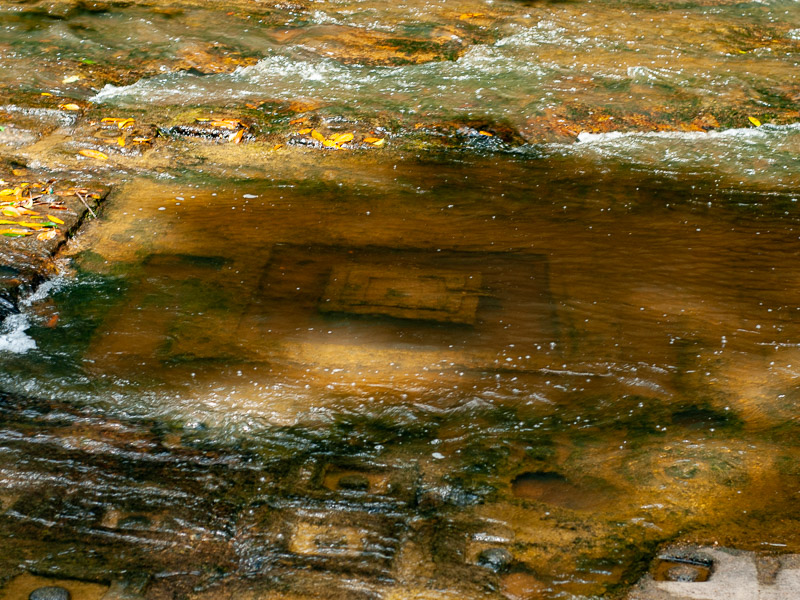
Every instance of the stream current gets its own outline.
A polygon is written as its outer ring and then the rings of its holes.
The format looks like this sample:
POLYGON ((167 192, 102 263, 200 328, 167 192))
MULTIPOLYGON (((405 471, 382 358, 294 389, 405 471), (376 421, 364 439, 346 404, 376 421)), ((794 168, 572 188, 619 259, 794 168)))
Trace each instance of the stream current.
POLYGON ((800 368, 800 129, 795 123, 800 12, 796 2, 720 3, 535 3, 489 2, 395 4, 369 1, 275 7, 267 16, 188 6, 170 11, 133 6, 45 14, 0 2, 0 84, 9 94, 62 93, 120 115, 133 110, 230 111, 253 99, 303 103, 337 126, 369 127, 399 141, 396 148, 327 151, 294 145, 260 156, 256 166, 226 163, 227 146, 211 141, 182 165, 96 169, 115 184, 106 206, 62 252, 61 273, 28 299, 0 332, 0 579, 0 598, 24 598, 25 572, 73 583, 73 598, 99 598, 110 581, 139 582, 146 598, 511 598, 619 598, 646 571, 659 546, 678 540, 773 552, 800 552, 798 404, 800 368), (520 143, 495 146, 471 128, 454 148, 399 143, 405 129, 460 120, 514 130, 520 143), (144 70, 136 81, 86 71, 103 64, 144 70), (583 128, 568 134, 553 124, 563 117, 583 128), (699 126, 695 117, 713 113, 717 127, 699 126), (242 60, 224 69, 222 55, 242 60))

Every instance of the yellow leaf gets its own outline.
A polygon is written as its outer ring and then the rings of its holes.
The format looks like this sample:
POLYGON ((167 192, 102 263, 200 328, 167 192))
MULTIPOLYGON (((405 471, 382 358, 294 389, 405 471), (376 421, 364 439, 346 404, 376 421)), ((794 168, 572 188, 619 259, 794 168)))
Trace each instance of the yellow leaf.
POLYGON ((761 122, 756 118, 751 116, 748 116, 748 120, 755 126, 757 127, 761 126, 761 122))
POLYGON ((14 225, 19 224, 15 221, 5 220, 0 220, 0 224, 5 224, 14 225))
POLYGON ((89 149, 79 150, 79 154, 87 157, 94 158, 100 160, 107 160, 108 156, 101 152, 95 150, 89 149))
POLYGON ((72 111, 78 111, 80 110, 80 106, 76 104, 72 103, 66 103, 62 104, 59 104, 58 107, 63 110, 72 111))
POLYGON ((121 129, 127 128, 133 126, 135 122, 133 118, 129 118, 118 122, 117 123, 118 128, 121 129))
POLYGON ((46 92, 42 92, 41 95, 42 96, 51 96, 54 94, 46 92))
POLYGON ((324 147, 340 149, 338 145, 332 141, 330 140, 323 140, 322 143, 324 147))
POLYGON ((9 234, 13 235, 24 236, 31 235, 33 232, 23 229, 4 229, 0 231, 1 235, 9 234))
POLYGON ((372 145, 375 147, 381 147, 385 144, 386 138, 382 138, 374 142, 372 142, 372 145))
POLYGON ((240 127, 245 127, 247 126, 240 121, 235 119, 225 119, 221 120, 215 120, 210 122, 209 124, 214 127, 219 127, 232 130, 236 129, 240 127))
POLYGON ((14 195, 16 191, 12 188, 8 188, 0 191, 0 196, 5 196, 14 195))
POLYGON ((244 129, 240 129, 240 130, 236 132, 231 134, 229 137, 229 141, 233 143, 237 144, 241 142, 245 131, 244 129))
POLYGON ((280 144, 275 144, 272 149, 272 151, 275 151, 281 148, 284 145, 279 143, 280 144))
POLYGON ((64 221, 59 218, 56 217, 51 215, 48 215, 47 217, 49 221, 50 221, 57 224, 64 224, 64 221))
POLYGON ((126 144, 124 135, 122 135, 117 138, 117 143, 120 147, 124 147, 126 144))
POLYGON ((34 229, 40 229, 44 227, 41 223, 27 222, 19 222, 18 225, 34 229))
POLYGON ((311 131, 311 137, 316 140, 324 144, 326 140, 324 136, 315 129, 311 131))
POLYGON ((482 130, 481 129, 478 133, 481 135, 492 137, 493 137, 493 134, 489 132, 482 130))
POLYGON ((466 20, 470 19, 484 16, 484 13, 462 13, 459 17, 460 20, 466 20))
POLYGON ((344 133, 335 136, 331 139, 335 144, 340 145, 352 141, 355 136, 351 133, 344 133))
POLYGON ((44 241, 49 240, 55 238, 57 234, 56 230, 50 229, 49 231, 42 232, 37 235, 37 240, 44 241))
POLYGON ((107 117, 101 119, 101 123, 111 123, 116 124, 122 122, 126 120, 126 118, 107 117))
POLYGON ((290 121, 289 122, 290 125, 298 124, 307 122, 309 118, 305 117, 299 117, 301 118, 297 118, 290 121))
POLYGON ((18 208, 12 207, 3 207, 0 211, 4 216, 11 217, 16 217, 23 216, 21 212, 18 208))
POLYGON ((304 128, 306 129, 302 129, 297 132, 298 134, 303 135, 311 133, 313 131, 312 128, 304 128))
POLYGON ((152 138, 140 137, 134 137, 132 141, 134 143, 140 143, 138 144, 145 143, 150 143, 152 140, 152 138))

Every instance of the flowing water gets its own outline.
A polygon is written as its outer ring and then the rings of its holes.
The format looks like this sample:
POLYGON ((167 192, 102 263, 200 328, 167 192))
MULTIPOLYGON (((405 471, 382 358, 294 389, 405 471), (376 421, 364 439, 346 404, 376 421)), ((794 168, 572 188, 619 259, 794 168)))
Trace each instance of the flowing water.
MULTIPOLYGON (((0 338, 0 568, 0 598, 24 598, 31 587, 58 577, 79 598, 98 598, 119 579, 151 598, 616 598, 645 572, 659 546, 679 539, 770 552, 800 552, 798 379, 800 375, 800 187, 797 66, 800 14, 797 2, 718 3, 359 2, 355 1, 253 7, 133 6, 0 4, 0 83, 11 99, 46 93, 84 103, 108 117, 133 113, 142 121, 259 111, 269 117, 249 146, 183 139, 91 167, 114 185, 106 206, 62 252, 60 273, 23 301, 23 311, 5 320, 0 338), (369 131, 390 143, 382 148, 327 150, 304 144, 287 122, 299 116, 331 131, 369 131)), ((19 109, 10 99, 2 137, 36 168, 63 160, 68 118, 45 107, 19 109)))

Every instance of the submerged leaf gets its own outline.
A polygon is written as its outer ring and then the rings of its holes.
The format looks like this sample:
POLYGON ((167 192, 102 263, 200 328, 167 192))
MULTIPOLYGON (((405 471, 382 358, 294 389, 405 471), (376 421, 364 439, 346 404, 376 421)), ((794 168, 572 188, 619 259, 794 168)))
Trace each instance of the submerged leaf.
POLYGON ((108 156, 101 152, 95 150, 89 149, 79 150, 79 154, 87 157, 94 158, 100 160, 107 160, 108 156))
POLYGON ((751 116, 748 116, 748 120, 755 126, 757 127, 761 126, 761 122, 756 118, 751 116))
POLYGON ((340 145, 352 141, 355 136, 351 133, 343 133, 336 136, 332 138, 333 143, 340 145))
POLYGON ((64 104, 59 104, 58 107, 63 110, 72 111, 78 111, 80 110, 80 106, 76 104, 72 103, 62 103, 64 104))

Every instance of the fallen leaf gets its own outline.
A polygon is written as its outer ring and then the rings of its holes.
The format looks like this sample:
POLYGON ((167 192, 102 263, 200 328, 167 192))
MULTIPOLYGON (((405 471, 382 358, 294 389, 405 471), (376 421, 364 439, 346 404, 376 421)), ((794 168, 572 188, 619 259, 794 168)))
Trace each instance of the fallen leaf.
POLYGON ((297 132, 298 134, 303 135, 311 133, 313 131, 312 128, 304 128, 306 129, 302 129, 297 132))
POLYGON ((124 147, 126 144, 124 135, 122 135, 117 138, 117 143, 120 147, 124 147))
POLYGON ((459 17, 460 20, 466 20, 470 19, 484 16, 484 13, 462 13, 459 17))
POLYGON ((351 133, 343 133, 332 137, 333 143, 339 145, 352 141, 355 136, 351 133))
POLYGON ((79 154, 87 157, 94 158, 100 160, 107 160, 108 156, 101 152, 95 150, 89 149, 79 150, 79 154))
POLYGON ((489 132, 482 130, 481 129, 478 133, 481 135, 487 136, 489 137, 493 137, 493 134, 489 132))
POLYGON ((279 143, 273 146, 272 151, 275 151, 279 149, 284 145, 279 143))
MULTIPOLYGON (((45 324, 45 327, 49 328, 53 328, 57 325, 59 318, 59 314, 53 314, 50 318, 45 324)), ((40 239, 52 239, 50 238, 42 238, 42 236, 46 234, 41 234, 37 237, 40 239)), ((54 234, 56 232, 47 232, 54 234)), ((55 236, 50 236, 53 237, 55 236)))
POLYGON ((0 224, 7 225, 16 225, 17 223, 16 221, 4 220, 0 220, 0 224))
POLYGON ((50 221, 57 224, 64 224, 64 221, 59 218, 56 217, 51 215, 48 215, 47 217, 49 221, 50 221))
POLYGON ((80 80, 82 77, 77 75, 73 75, 71 76, 67 76, 63 78, 62 83, 67 84, 75 82, 80 80))
POLYGON ((381 140, 381 138, 373 137, 365 137, 363 141, 367 143, 373 144, 381 140))
POLYGON ((311 131, 311 137, 319 142, 324 144, 326 141, 326 139, 321 133, 314 129, 314 130, 311 131))
POLYGON ((80 106, 76 104, 72 103, 65 103, 57 105, 59 109, 70 111, 78 111, 80 110, 80 106))
POLYGON ((761 126, 761 122, 756 118, 751 116, 748 116, 748 120, 756 127, 760 127, 761 126))
POLYGON ((18 208, 12 207, 3 207, 0 211, 4 216, 11 217, 16 217, 23 216, 21 212, 18 208))
POLYGON ((385 144, 386 138, 382 138, 374 142, 372 142, 372 145, 375 147, 381 147, 385 144))
POLYGON ((308 118, 306 117, 300 117, 302 118, 297 118, 289 121, 289 125, 304 123, 308 122, 308 118))
POLYGON ((152 138, 140 137, 134 137, 132 140, 133 143, 137 143, 139 144, 152 142, 152 138))
POLYGON ((41 95, 42 96, 46 96, 50 97, 54 95, 51 93, 46 92, 42 92, 41 95))
POLYGON ((0 234, 9 237, 21 237, 30 235, 34 232, 30 231, 21 229, 4 229, 0 230, 0 234))
POLYGON ((242 127, 246 128, 247 126, 239 120, 235 119, 223 119, 221 120, 214 120, 209 123, 211 126, 224 128, 233 130, 242 127))
POLYGON ((244 129, 240 129, 240 130, 236 132, 231 134, 229 137, 229 141, 236 144, 240 143, 242 141, 245 130, 244 129))
POLYGON ((42 232, 37 235, 37 240, 44 241, 49 240, 55 238, 57 234, 56 230, 50 228, 50 230, 42 232))
POLYGON ((15 193, 15 189, 13 188, 9 188, 1 190, 0 191, 0 196, 5 196, 14 195, 15 193))
POLYGON ((34 229, 41 229, 45 227, 45 225, 41 223, 29 222, 19 222, 18 225, 34 229))
POLYGON ((119 129, 123 129, 131 127, 135 124, 135 120, 131 118, 129 118, 117 123, 117 125, 119 129))

